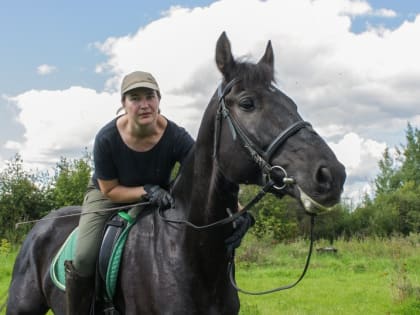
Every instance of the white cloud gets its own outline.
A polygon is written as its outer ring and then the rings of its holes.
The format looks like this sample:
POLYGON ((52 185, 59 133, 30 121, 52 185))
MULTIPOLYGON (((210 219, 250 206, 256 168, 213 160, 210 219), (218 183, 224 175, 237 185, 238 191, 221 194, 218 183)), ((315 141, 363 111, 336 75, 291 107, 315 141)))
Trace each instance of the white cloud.
MULTIPOLYGON (((367 15, 372 12, 372 8, 368 2, 364 1, 359 1, 355 0, 357 1, 340 1, 336 2, 336 4, 339 8, 339 12, 343 14, 343 15, 358 16, 363 15, 367 15)), ((332 3, 329 3, 325 2, 326 5, 330 5, 332 3)))
POLYGON ((387 146, 384 142, 380 143, 370 139, 364 139, 354 132, 350 132, 337 142, 338 143, 330 142, 329 144, 337 156, 337 157, 346 167, 347 176, 352 179, 350 183, 345 188, 344 194, 345 198, 351 199, 354 204, 360 202, 364 194, 367 193, 371 195, 372 191, 372 187, 370 183, 375 177, 379 170, 378 163, 381 158, 384 151, 387 146))
POLYGON ((21 111, 19 120, 26 128, 24 151, 34 161, 41 162, 57 155, 58 151, 84 146, 92 141, 93 135, 104 122, 112 118, 119 102, 118 89, 123 74, 139 69, 152 72, 159 82, 163 95, 161 107, 164 114, 184 126, 195 136, 204 109, 221 78, 214 63, 215 42, 223 30, 227 31, 235 56, 251 56, 252 60, 260 59, 267 41, 271 39, 275 52, 275 64, 279 87, 295 100, 304 119, 309 120, 327 139, 347 167, 349 187, 364 187, 375 174, 377 162, 386 144, 390 146, 402 141, 407 121, 420 122, 418 111, 420 95, 420 64, 417 59, 420 54, 420 16, 392 30, 370 28, 358 35, 351 32, 352 17, 366 15, 395 16, 395 12, 384 9, 375 12, 367 1, 333 0, 291 0, 287 1, 267 0, 221 0, 203 8, 188 9, 173 7, 156 20, 126 36, 109 38, 102 43, 94 44, 108 57, 107 61, 98 65, 95 72, 111 74, 105 90, 99 93, 87 88, 73 87, 63 91, 29 91, 13 98, 21 111))
POLYGON ((395 11, 388 9, 383 8, 375 11, 374 11, 373 15, 374 15, 387 18, 393 18, 397 16, 397 13, 395 11))
POLYGON ((11 140, 7 141, 5 145, 3 146, 7 149, 19 151, 22 149, 22 144, 18 142, 14 141, 9 141, 11 140))
MULTIPOLYGON (((375 11, 368 2, 356 0, 357 1, 336 1, 336 5, 340 8, 339 12, 344 15, 355 16, 376 16, 386 18, 393 18, 397 16, 396 12, 390 9, 382 8, 375 11)), ((331 5, 333 0, 325 0, 323 1, 327 5, 331 5)))
POLYGON ((52 73, 58 70, 57 69, 55 66, 54 66, 46 64, 42 64, 37 67, 37 73, 40 75, 47 75, 52 73))
POLYGON ((6 146, 10 149, 19 149, 21 155, 25 162, 33 168, 40 167, 44 164, 56 163, 60 156, 75 150, 79 157, 83 149, 90 146, 96 133, 101 126, 113 117, 119 106, 118 95, 106 93, 98 93, 90 89, 79 87, 72 87, 66 90, 48 91, 44 90, 40 91, 31 90, 8 100, 14 102, 20 112, 18 119, 25 127, 24 142, 20 145, 9 141, 6 146))

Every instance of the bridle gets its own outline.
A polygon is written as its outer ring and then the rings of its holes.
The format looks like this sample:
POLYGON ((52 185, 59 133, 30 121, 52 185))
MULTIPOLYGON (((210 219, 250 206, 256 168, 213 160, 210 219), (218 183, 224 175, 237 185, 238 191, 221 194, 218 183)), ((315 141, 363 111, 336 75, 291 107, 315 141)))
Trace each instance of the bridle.
MULTIPOLYGON (((213 158, 217 160, 218 156, 218 148, 221 130, 221 123, 224 118, 227 122, 234 142, 238 137, 254 162, 258 165, 263 175, 265 185, 257 196, 263 194, 257 201, 261 199, 264 194, 273 189, 279 192, 283 190, 288 186, 294 185, 297 189, 299 193, 299 198, 306 212, 311 215, 314 215, 327 212, 332 209, 322 205, 308 196, 300 186, 295 182, 294 178, 289 177, 285 169, 279 165, 272 165, 270 162, 274 153, 292 136, 302 129, 307 128, 313 131, 310 123, 302 120, 296 121, 279 134, 271 143, 265 151, 258 146, 249 138, 239 122, 232 116, 226 105, 225 100, 226 95, 230 92, 234 85, 241 81, 235 78, 230 81, 222 88, 222 84, 219 85, 217 90, 219 107, 218 107, 215 121, 213 158), (271 178, 272 173, 277 170, 283 174, 280 184, 271 178)), ((254 199, 250 203, 255 204, 254 199)), ((244 210, 249 208, 245 206, 244 210)))
POLYGON ((233 138, 235 142, 238 137, 254 162, 258 165, 264 177, 266 182, 270 180, 273 171, 278 170, 283 173, 282 182, 280 186, 273 181, 271 188, 279 191, 284 189, 287 185, 294 184, 293 178, 288 177, 285 169, 279 165, 273 165, 270 163, 272 156, 280 146, 284 144, 288 138, 292 136, 301 129, 307 127, 311 127, 311 123, 301 120, 299 120, 291 125, 285 130, 280 133, 271 143, 266 150, 262 149, 249 138, 239 122, 231 115, 229 110, 226 105, 225 100, 225 96, 230 92, 234 85, 241 80, 234 78, 222 88, 222 84, 220 84, 217 90, 218 96, 218 102, 219 106, 217 111, 215 123, 213 157, 217 159, 218 148, 220 136, 222 119, 226 119, 233 138))
POLYGON ((265 150, 256 145, 247 135, 241 125, 231 114, 225 103, 225 97, 240 80, 234 78, 223 87, 219 85, 217 90, 218 102, 218 107, 216 115, 215 124, 213 150, 213 158, 217 161, 219 141, 221 134, 221 125, 223 118, 227 121, 232 137, 235 142, 238 137, 251 158, 259 167, 265 179, 265 184, 253 199, 245 205, 243 209, 232 214, 228 208, 227 211, 229 216, 225 218, 209 224, 198 226, 186 220, 167 219, 159 208, 158 214, 162 220, 169 223, 184 224, 197 230, 209 230, 232 222, 245 212, 248 211, 271 190, 282 191, 289 185, 296 185, 300 193, 300 197, 307 213, 311 215, 310 244, 309 250, 304 269, 301 275, 295 283, 266 291, 258 292, 252 292, 243 290, 237 286, 234 277, 234 251, 232 254, 228 266, 229 277, 232 285, 236 290, 246 294, 257 295, 265 294, 287 289, 292 288, 302 280, 308 268, 313 247, 313 232, 314 218, 317 213, 311 211, 312 207, 319 209, 327 209, 313 200, 303 192, 292 177, 289 177, 285 169, 279 165, 272 165, 270 161, 273 155, 286 141, 289 138, 303 128, 311 128, 310 123, 300 120, 294 123, 279 134, 265 150), (275 182, 272 178, 272 172, 277 170, 282 173, 281 183, 275 182))
MULTIPOLYGON (((214 142, 214 158, 217 159, 217 155, 222 119, 226 119, 234 141, 239 137, 243 145, 253 160, 259 167, 262 173, 266 183, 261 191, 256 197, 260 200, 269 190, 273 188, 278 191, 285 189, 287 185, 295 185, 294 179, 289 177, 285 169, 279 165, 272 165, 270 161, 273 155, 286 141, 290 137, 303 128, 307 127, 311 128, 311 123, 301 120, 299 120, 291 125, 279 134, 264 151, 250 139, 244 131, 240 124, 230 113, 225 102, 225 97, 239 81, 238 79, 233 79, 222 88, 221 83, 217 89, 219 105, 216 116, 214 142), (271 177, 272 171, 277 170, 283 172, 282 183, 276 185, 275 181, 271 177)), ((313 248, 313 228, 315 215, 311 214, 310 241, 309 251, 303 271, 300 276, 294 283, 269 290, 254 292, 241 289, 236 283, 234 275, 235 264, 234 263, 234 251, 232 254, 228 266, 228 272, 230 281, 233 287, 238 291, 245 294, 254 295, 262 295, 292 288, 298 284, 304 277, 309 266, 313 248)), ((249 203, 244 209, 249 208, 249 203)), ((251 202, 255 200, 255 196, 251 202)))
POLYGON ((253 161, 258 165, 265 177, 265 184, 253 199, 245 205, 241 211, 231 214, 228 208, 229 216, 225 218, 206 225, 199 226, 185 220, 167 219, 159 209, 158 213, 163 220, 170 223, 185 224, 197 230, 206 230, 224 225, 232 222, 245 212, 249 210, 273 188, 278 191, 284 190, 287 185, 296 185, 295 180, 287 175, 286 169, 278 165, 271 165, 270 161, 275 151, 291 136, 304 127, 311 127, 310 123, 300 120, 294 123, 278 135, 267 148, 266 150, 263 150, 250 139, 239 123, 230 113, 225 102, 225 97, 240 80, 235 78, 222 87, 222 82, 218 87, 217 91, 218 95, 218 107, 215 122, 213 153, 213 158, 217 160, 218 152, 218 148, 221 131, 221 125, 222 119, 226 119, 234 141, 239 137, 253 161), (279 185, 271 179, 271 172, 275 170, 280 170, 283 174, 282 183, 279 185))

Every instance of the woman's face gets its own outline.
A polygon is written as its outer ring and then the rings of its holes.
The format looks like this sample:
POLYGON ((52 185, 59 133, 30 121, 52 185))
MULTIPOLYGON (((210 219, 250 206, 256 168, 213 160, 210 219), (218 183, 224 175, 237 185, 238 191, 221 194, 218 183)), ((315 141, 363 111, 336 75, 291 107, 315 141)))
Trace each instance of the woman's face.
POLYGON ((146 88, 138 88, 127 92, 123 100, 123 105, 126 111, 129 118, 139 125, 148 125, 154 123, 157 119, 159 112, 159 106, 160 100, 155 90, 150 89, 146 88))

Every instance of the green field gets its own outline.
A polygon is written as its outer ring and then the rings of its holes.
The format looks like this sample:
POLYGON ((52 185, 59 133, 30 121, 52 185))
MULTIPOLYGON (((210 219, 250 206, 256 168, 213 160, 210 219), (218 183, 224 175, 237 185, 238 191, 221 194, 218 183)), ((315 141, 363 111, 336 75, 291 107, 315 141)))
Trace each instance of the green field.
MULTIPOLYGON (((339 251, 335 253, 322 253, 315 251, 306 277, 293 289, 262 296, 252 296, 241 294, 241 315, 264 315, 287 314, 293 315, 364 314, 403 314, 410 315, 420 314, 420 235, 413 235, 407 238, 375 239, 347 242, 338 240, 333 246, 339 251)), ((273 244, 248 237, 237 254, 237 281, 239 286, 247 290, 264 290, 290 283, 297 279, 303 267, 307 251, 308 242, 300 241, 288 244, 273 244)), ((0 306, 4 303, 16 250, 5 248, 3 243, 0 254, 0 306)), ((325 242, 318 241, 314 247, 318 248, 330 245, 325 242)))

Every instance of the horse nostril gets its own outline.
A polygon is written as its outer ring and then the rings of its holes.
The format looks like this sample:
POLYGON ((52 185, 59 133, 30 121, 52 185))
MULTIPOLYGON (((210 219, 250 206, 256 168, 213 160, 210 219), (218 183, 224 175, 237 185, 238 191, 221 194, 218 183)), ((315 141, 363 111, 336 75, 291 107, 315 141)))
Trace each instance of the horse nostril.
POLYGON ((330 171, 327 167, 320 167, 317 171, 315 175, 315 180, 319 185, 328 190, 329 189, 331 188, 332 182, 333 180, 332 175, 330 171))

